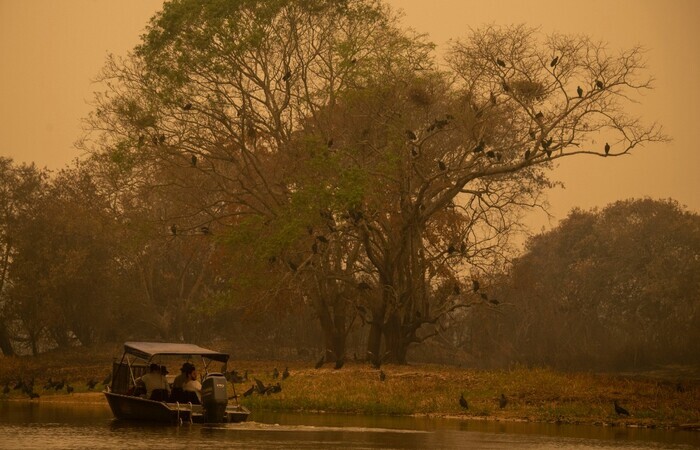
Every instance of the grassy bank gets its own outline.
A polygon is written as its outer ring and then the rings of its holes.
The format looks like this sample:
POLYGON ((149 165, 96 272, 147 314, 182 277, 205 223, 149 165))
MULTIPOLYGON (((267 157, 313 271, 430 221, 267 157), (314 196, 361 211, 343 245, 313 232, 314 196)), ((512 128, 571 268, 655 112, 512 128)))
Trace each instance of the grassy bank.
MULTIPOLYGON (((343 413, 405 415, 427 415, 474 419, 664 427, 700 428, 700 381, 686 379, 680 382, 674 378, 652 378, 635 375, 612 375, 581 373, 567 373, 541 368, 517 368, 505 371, 486 371, 434 365, 384 366, 385 380, 380 380, 379 371, 359 363, 348 363, 341 371, 330 368, 313 369, 310 363, 294 363, 249 361, 235 363, 235 369, 242 373, 247 370, 250 382, 234 385, 239 395, 253 384, 253 376, 266 384, 280 381, 283 392, 263 396, 256 394, 241 399, 241 403, 254 410, 297 411, 319 411, 343 413), (273 380, 272 373, 275 367, 281 372, 288 364, 291 375, 286 380, 273 380), (630 413, 631 417, 620 417, 614 411, 613 402, 616 398, 630 413), (468 409, 461 408, 458 401, 462 392, 469 403, 468 409), (504 408, 500 408, 498 399, 503 393, 509 401, 504 408)), ((43 355, 39 357, 3 358, 0 362, 0 383, 10 382, 10 388, 19 377, 35 379, 35 390, 42 397, 31 401, 104 402, 102 395, 89 392, 86 382, 91 378, 102 381, 109 370, 113 354, 119 354, 119 347, 114 352, 102 351, 88 355, 82 352, 43 355), (41 389, 50 377, 54 380, 65 380, 75 390, 70 395, 65 390, 41 389)), ((10 400, 29 400, 19 389, 0 397, 10 400)), ((99 383, 95 390, 103 389, 99 383)))

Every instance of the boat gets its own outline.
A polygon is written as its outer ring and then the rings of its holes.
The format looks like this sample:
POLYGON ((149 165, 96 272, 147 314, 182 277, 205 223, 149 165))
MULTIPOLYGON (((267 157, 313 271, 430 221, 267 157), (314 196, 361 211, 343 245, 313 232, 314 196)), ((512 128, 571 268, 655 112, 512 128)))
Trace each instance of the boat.
POLYGON ((126 342, 121 360, 113 362, 111 382, 105 389, 104 394, 116 419, 171 423, 209 423, 244 422, 250 413, 248 409, 238 403, 236 393, 229 399, 227 391, 227 381, 224 375, 229 358, 228 354, 207 349, 194 344, 147 342, 126 342), (201 358, 201 365, 203 369, 201 397, 201 403, 197 397, 188 401, 176 401, 172 397, 162 400, 145 398, 136 388, 138 378, 147 372, 150 364, 174 357, 188 362, 201 358), (221 372, 210 371, 213 362, 223 363, 221 372), (228 404, 230 399, 234 399, 234 404, 228 404))

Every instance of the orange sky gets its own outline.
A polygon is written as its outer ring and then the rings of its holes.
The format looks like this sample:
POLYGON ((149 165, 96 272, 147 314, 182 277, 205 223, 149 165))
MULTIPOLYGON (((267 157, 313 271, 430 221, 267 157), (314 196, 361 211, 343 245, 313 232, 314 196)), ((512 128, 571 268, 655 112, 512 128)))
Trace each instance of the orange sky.
MULTIPOLYGON (((674 140, 667 144, 650 145, 636 150, 633 155, 619 158, 572 158, 560 164, 552 178, 565 182, 566 188, 548 193, 555 220, 562 219, 573 206, 589 208, 632 197, 672 198, 700 213, 700 147, 700 90, 697 81, 700 70, 700 0, 591 0, 581 1, 551 0, 390 0, 390 4, 405 11, 404 24, 428 34, 437 45, 443 46, 448 39, 464 36, 467 30, 485 24, 505 24, 522 23, 541 27, 542 31, 581 34, 608 41, 612 49, 641 44, 649 48, 649 69, 656 79, 656 89, 645 96, 639 109, 644 118, 661 122, 674 140)), ((80 120, 90 112, 89 101, 96 86, 91 83, 109 53, 123 55, 137 44, 147 21, 163 5, 161 0, 0 0, 0 155, 58 170, 80 154, 71 146, 80 135, 80 120)), ((532 214, 528 220, 536 230, 547 224, 544 215, 532 214)))

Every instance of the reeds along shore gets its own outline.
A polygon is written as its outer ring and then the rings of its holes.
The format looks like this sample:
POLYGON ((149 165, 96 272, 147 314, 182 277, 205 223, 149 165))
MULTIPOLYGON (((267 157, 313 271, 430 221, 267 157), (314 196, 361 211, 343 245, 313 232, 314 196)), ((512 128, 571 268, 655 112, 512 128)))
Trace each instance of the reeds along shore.
MULTIPOLYGON (((597 424, 622 424, 652 427, 678 427, 700 430, 700 381, 692 377, 653 378, 641 376, 559 372, 551 369, 518 367, 510 370, 480 370, 434 365, 383 366, 380 371, 362 363, 349 362, 339 371, 329 364, 315 370, 312 362, 252 361, 233 361, 228 367, 240 374, 248 371, 248 381, 228 385, 230 396, 236 394, 240 402, 254 410, 334 412, 341 413, 403 415, 428 415, 474 419, 597 424), (265 385, 280 383, 281 391, 267 394, 254 392, 244 398, 243 394, 255 384, 255 377, 265 385), (615 399, 630 415, 619 414, 614 407, 615 399), (282 380, 283 368, 288 368, 288 376, 282 380), (467 407, 459 401, 462 394, 467 407)), ((0 394, 1 400, 100 402, 104 379, 111 367, 111 357, 89 358, 85 354, 71 360, 68 355, 54 355, 38 357, 3 358, 0 367, 0 389, 9 388, 9 392, 0 394), (21 389, 14 389, 18 380, 33 380, 33 391, 40 396, 32 399, 21 389), (47 388, 49 378, 53 381, 65 381, 61 389, 47 388), (91 390, 88 385, 90 381, 99 381, 91 390), (70 385, 74 390, 69 394, 65 385, 70 385)))

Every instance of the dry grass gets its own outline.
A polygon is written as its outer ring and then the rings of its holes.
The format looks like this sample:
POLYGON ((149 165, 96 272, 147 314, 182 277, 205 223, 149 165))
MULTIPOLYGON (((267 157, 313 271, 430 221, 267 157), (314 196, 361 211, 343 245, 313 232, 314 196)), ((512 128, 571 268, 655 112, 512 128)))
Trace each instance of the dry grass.
MULTIPOLYGON (((261 396, 257 394, 241 399, 241 403, 254 410, 295 411, 318 411, 367 414, 451 416, 468 419, 513 420, 566 423, 615 424, 657 427, 673 427, 688 424, 700 424, 700 382, 684 381, 680 387, 675 380, 643 377, 584 373, 565 373, 549 369, 521 367, 505 371, 487 371, 434 365, 384 366, 386 381, 380 381, 379 371, 364 364, 348 362, 342 370, 334 370, 329 366, 316 370, 308 363, 291 362, 247 361, 233 363, 238 372, 248 371, 250 382, 234 385, 239 395, 253 384, 254 376, 267 384, 281 381, 282 393, 261 396), (630 411, 631 417, 617 417, 612 406, 614 398, 630 411), (281 373, 287 364, 292 375, 286 380, 272 380, 272 373, 275 366, 281 373), (469 410, 462 409, 457 401, 462 392, 469 403, 469 410), (504 409, 499 408, 498 400, 503 392, 509 401, 504 409)), ((7 358, 0 359, 0 383, 11 382, 20 378, 34 377, 37 392, 41 394, 41 401, 103 402, 99 394, 87 393, 86 381, 91 378, 101 381, 109 371, 112 357, 120 354, 121 345, 92 351, 90 355, 80 351, 44 354, 39 357, 7 358), (76 390, 72 395, 40 390, 49 377, 68 381, 76 390)), ((18 391, 10 391, 9 399, 25 399, 25 395, 18 391)))

